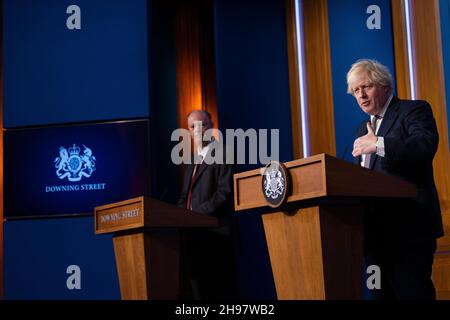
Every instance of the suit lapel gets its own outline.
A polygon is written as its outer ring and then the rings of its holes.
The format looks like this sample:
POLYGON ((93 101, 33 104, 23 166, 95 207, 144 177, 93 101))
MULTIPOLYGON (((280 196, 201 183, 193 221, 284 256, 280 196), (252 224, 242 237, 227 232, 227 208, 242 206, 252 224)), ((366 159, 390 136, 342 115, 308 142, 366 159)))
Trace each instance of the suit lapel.
POLYGON ((186 164, 185 169, 184 189, 185 190, 187 191, 189 188, 190 183, 192 178, 193 171, 195 166, 194 164, 186 164))
POLYGON ((204 162, 202 162, 199 167, 198 170, 198 172, 196 174, 196 178, 194 182, 194 186, 195 185, 201 175, 206 169, 208 165, 204 162))
MULTIPOLYGON (((199 179, 201 175, 209 166, 209 165, 204 162, 206 161, 203 161, 200 166, 199 165, 198 171, 196 174, 196 178, 194 182, 194 186, 196 183, 199 179)), ((214 146, 212 144, 208 152, 210 157, 213 157, 215 154, 214 146)), ((192 170, 191 173, 192 175, 192 170)))
MULTIPOLYGON (((377 136, 385 137, 388 132, 389 132, 393 125, 396 121, 398 117, 398 112, 400 104, 400 100, 396 97, 394 96, 391 101, 386 111, 377 134, 377 136)), ((370 159, 370 163, 369 168, 372 169, 374 168, 374 165, 378 157, 376 154, 372 154, 371 158, 370 159)))
POLYGON ((377 133, 378 136, 382 136, 382 137, 386 136, 386 135, 392 127, 398 117, 398 113, 400 102, 399 98, 393 97, 391 102, 388 107, 381 123, 381 125, 377 133))

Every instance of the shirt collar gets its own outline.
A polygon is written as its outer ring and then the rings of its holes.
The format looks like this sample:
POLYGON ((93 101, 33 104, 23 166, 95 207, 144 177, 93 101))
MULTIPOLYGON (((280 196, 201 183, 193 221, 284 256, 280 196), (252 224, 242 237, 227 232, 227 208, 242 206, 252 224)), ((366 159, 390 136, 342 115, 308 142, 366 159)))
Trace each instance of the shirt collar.
POLYGON ((202 159, 206 159, 205 158, 208 153, 210 149, 210 147, 212 142, 210 143, 204 147, 202 149, 200 153, 200 154, 202 157, 202 159))
POLYGON ((204 159, 205 159, 210 149, 212 144, 215 142, 214 137, 212 137, 211 142, 206 145, 207 146, 202 147, 201 151, 199 152, 199 155, 203 156, 202 157, 202 162, 203 160, 204 159))
MULTIPOLYGON (((392 100, 393 98, 393 93, 391 93, 390 97, 389 97, 381 111, 377 116, 382 119, 384 116, 386 112, 387 108, 392 100)), ((372 120, 374 116, 375 115, 371 115, 370 118, 372 120)))

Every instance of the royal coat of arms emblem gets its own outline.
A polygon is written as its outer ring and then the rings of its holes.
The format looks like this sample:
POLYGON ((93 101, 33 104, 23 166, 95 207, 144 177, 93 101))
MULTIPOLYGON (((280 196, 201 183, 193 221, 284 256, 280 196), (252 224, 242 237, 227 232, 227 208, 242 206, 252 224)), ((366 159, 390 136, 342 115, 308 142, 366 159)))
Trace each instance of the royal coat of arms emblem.
POLYGON ((65 147, 61 146, 59 150, 59 156, 54 161, 56 170, 56 174, 59 179, 63 179, 67 178, 69 181, 74 182, 80 181, 84 177, 89 178, 96 169, 95 164, 96 159, 93 155, 92 150, 84 145, 83 146, 83 150, 81 153, 81 148, 73 144, 73 146, 67 149, 65 147))
POLYGON ((288 174, 286 168, 282 164, 277 161, 270 161, 266 166, 263 171, 262 188, 263 193, 266 200, 271 207, 277 207, 284 203, 286 196, 288 188, 288 174))

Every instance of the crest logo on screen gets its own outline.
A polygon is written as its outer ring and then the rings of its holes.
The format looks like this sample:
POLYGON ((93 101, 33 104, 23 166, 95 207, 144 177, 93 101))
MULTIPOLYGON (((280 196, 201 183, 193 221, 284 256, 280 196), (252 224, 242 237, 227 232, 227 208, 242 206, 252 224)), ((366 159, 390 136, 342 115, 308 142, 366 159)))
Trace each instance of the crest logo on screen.
POLYGON ((84 145, 83 146, 83 150, 79 147, 73 143, 73 146, 68 148, 61 146, 59 149, 59 157, 55 158, 54 163, 55 163, 56 173, 59 179, 63 179, 67 178, 69 181, 74 182, 80 181, 83 177, 87 178, 91 177, 92 173, 96 170, 95 165, 96 159, 91 149, 84 145))

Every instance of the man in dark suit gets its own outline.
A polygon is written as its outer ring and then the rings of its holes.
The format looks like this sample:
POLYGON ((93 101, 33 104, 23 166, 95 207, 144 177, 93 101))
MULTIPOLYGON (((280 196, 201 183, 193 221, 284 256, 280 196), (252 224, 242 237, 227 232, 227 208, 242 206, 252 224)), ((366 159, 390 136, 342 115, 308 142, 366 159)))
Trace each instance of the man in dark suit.
POLYGON ((194 154, 193 163, 185 165, 184 177, 181 195, 178 205, 197 212, 217 217, 219 222, 219 227, 204 231, 191 231, 185 238, 185 252, 189 262, 187 266, 192 282, 194 298, 205 299, 229 299, 237 297, 237 278, 235 260, 234 225, 232 221, 233 204, 232 179, 232 166, 225 163, 223 158, 214 161, 217 141, 202 141, 206 130, 213 129, 213 122, 209 113, 203 110, 195 110, 188 115, 187 120, 189 130, 194 141, 194 154))
POLYGON ((438 146, 438 132, 430 105, 425 101, 400 100, 394 96, 392 78, 387 68, 374 60, 358 60, 351 68, 347 75, 348 92, 354 96, 362 111, 370 116, 370 121, 362 123, 357 130, 357 138, 354 143, 353 155, 361 166, 386 174, 398 177, 417 185, 418 192, 415 199, 401 200, 384 200, 370 201, 365 220, 365 251, 367 265, 379 265, 381 272, 381 289, 373 292, 375 298, 388 299, 435 299, 435 289, 431 279, 433 258, 436 247, 436 239, 443 236, 443 231, 440 207, 434 180, 432 162, 438 146))

